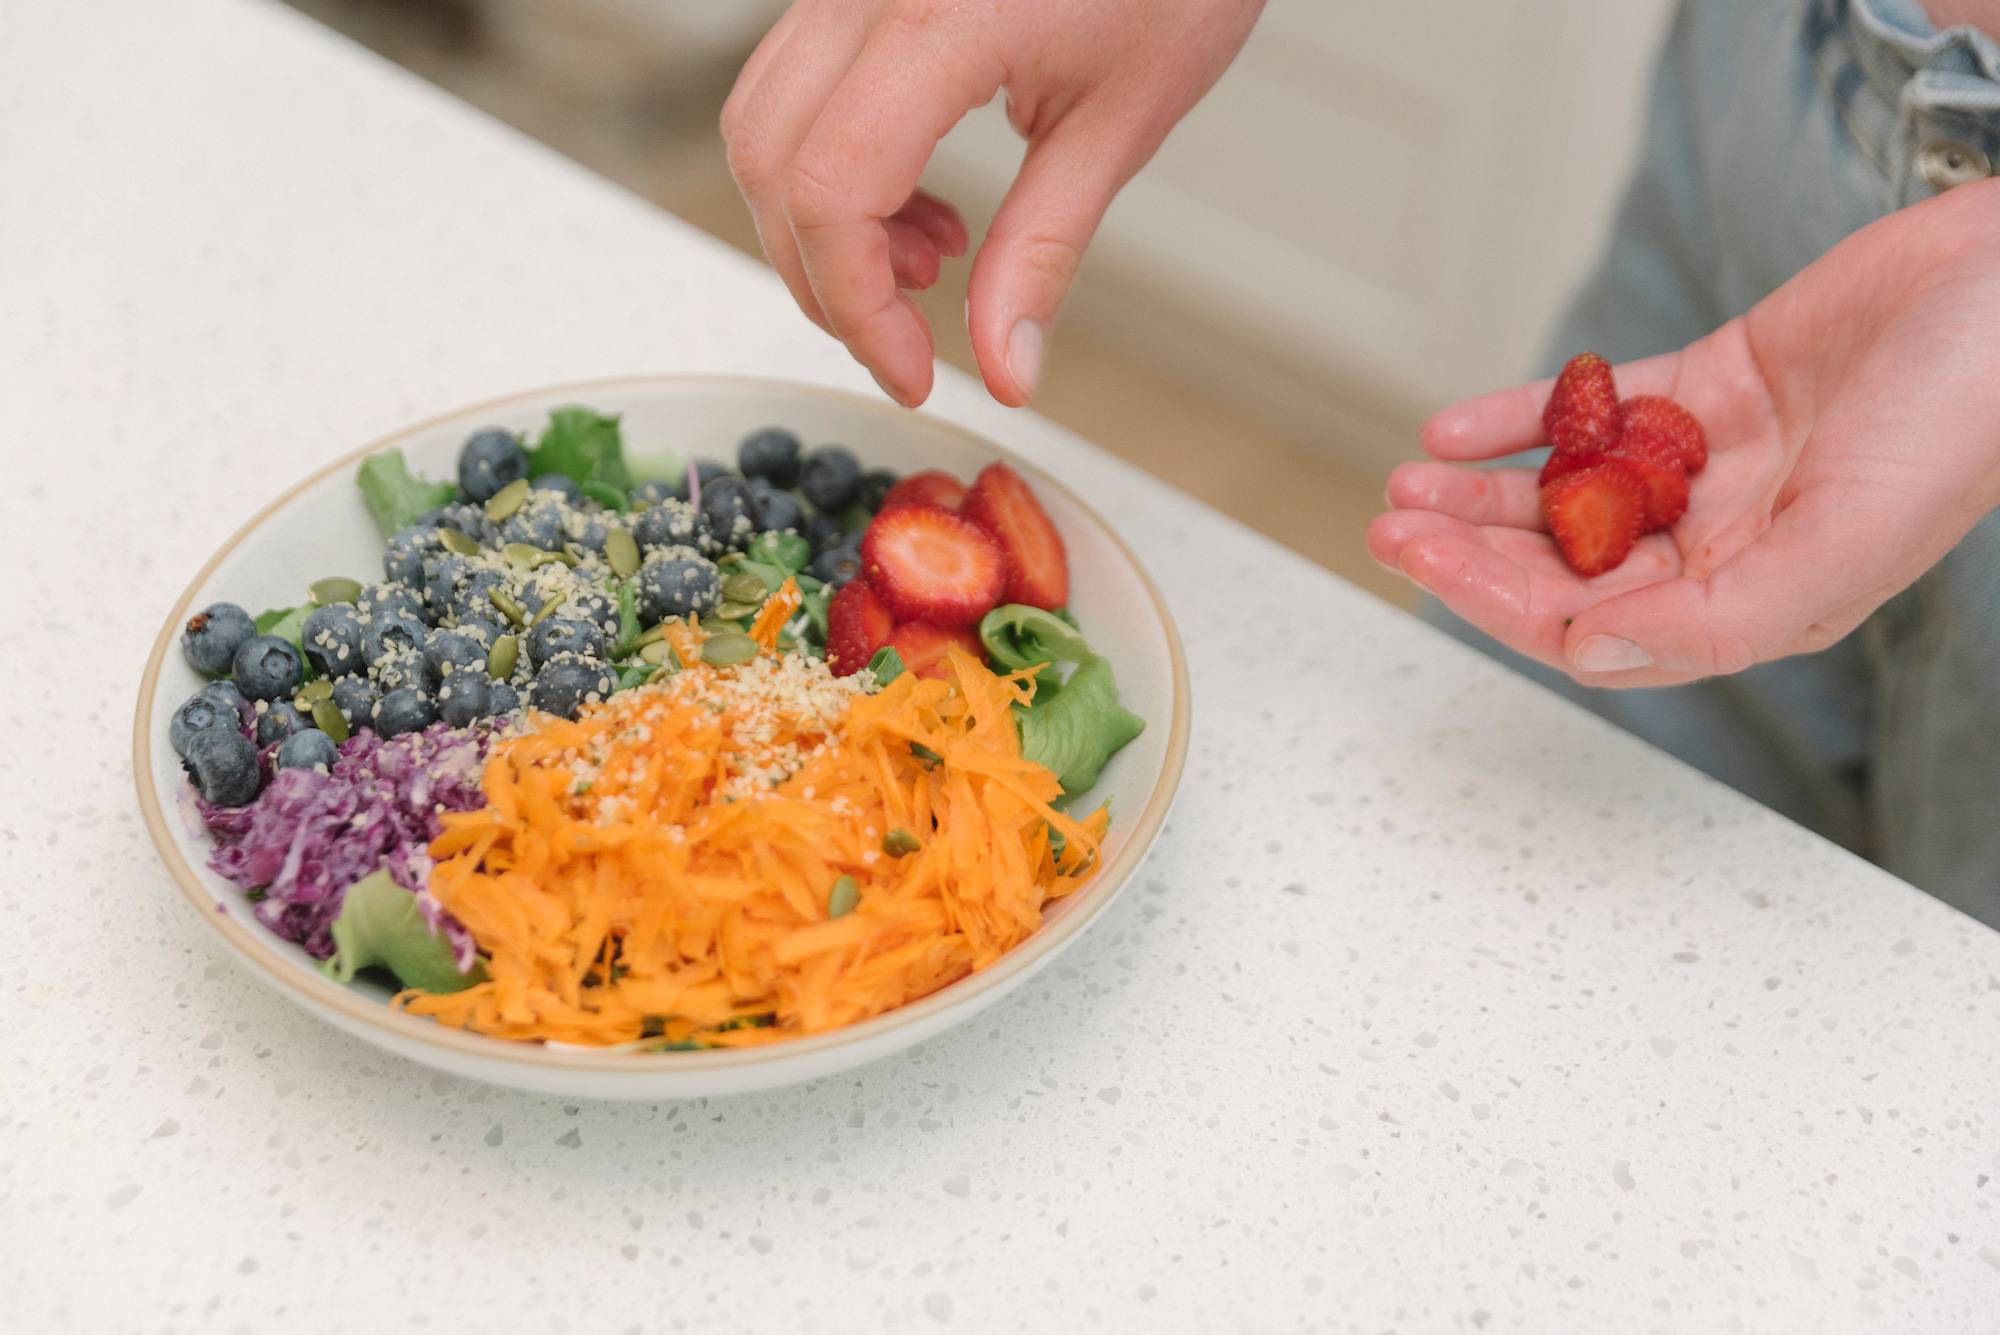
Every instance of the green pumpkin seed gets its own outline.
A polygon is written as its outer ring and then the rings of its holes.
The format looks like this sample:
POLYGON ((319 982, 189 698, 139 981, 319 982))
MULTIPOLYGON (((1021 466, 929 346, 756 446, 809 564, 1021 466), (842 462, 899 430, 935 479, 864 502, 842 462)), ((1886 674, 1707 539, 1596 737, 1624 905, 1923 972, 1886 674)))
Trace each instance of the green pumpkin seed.
POLYGON ((363 592, 363 585, 358 581, 345 577, 328 577, 313 582, 309 587, 310 598, 315 606, 352 603, 359 599, 363 592))
POLYGON ((310 712, 310 707, 318 701, 331 698, 332 690, 332 682, 325 678, 317 678, 300 687, 294 697, 295 705, 303 712, 310 712))
POLYGON ((892 858, 900 858, 919 851, 922 846, 916 836, 906 829, 893 829, 883 836, 880 846, 883 852, 892 858))
POLYGON ((505 589, 496 587, 489 590, 489 599, 492 603, 513 626, 522 627, 527 624, 525 611, 520 603, 505 589))
POLYGON ((486 666, 489 677, 504 681, 510 679, 518 663, 519 643, 515 635, 504 635, 497 636, 489 651, 486 666))
POLYGON ((501 550, 501 555, 510 562, 532 569, 550 562, 560 561, 561 557, 554 553, 545 551, 529 543, 507 543, 501 550))
POLYGON ((456 528, 445 527, 438 529, 439 540, 446 549, 462 556, 472 556, 478 554, 480 548, 478 542, 469 535, 456 528))
POLYGON ((834 882, 828 898, 827 913, 829 919, 837 919, 851 912, 858 904, 860 893, 858 884, 851 875, 842 875, 834 882))
POLYGON ((623 529, 612 529, 607 533, 605 541, 605 557, 614 574, 623 579, 631 578, 638 570, 640 563, 640 554, 636 541, 629 532, 623 529))
POLYGON ((632 643, 634 648, 641 648, 664 639, 669 622, 663 621, 639 633, 632 643))
POLYGON ((662 639, 649 642, 640 648, 638 656, 645 663, 656 665, 664 665, 668 663, 673 652, 671 645, 662 639))
POLYGON ((747 558, 742 552, 730 552, 716 559, 717 568, 728 570, 733 569, 744 564, 747 558))
POLYGON ((496 523, 502 522, 520 510, 530 496, 531 484, 527 479, 517 479, 508 483, 485 502, 484 511, 488 519, 496 523))
POLYGON ((721 583, 721 594, 727 602, 758 604, 762 602, 770 591, 762 579, 752 572, 745 571, 729 577, 721 583))
POLYGON ((314 725, 336 743, 344 742, 349 736, 349 728, 346 718, 330 697, 313 703, 310 712, 314 725))
POLYGON ((527 624, 531 627, 538 624, 552 615, 566 603, 566 596, 559 594, 548 596, 543 604, 534 614, 527 624))
POLYGON ((758 604, 730 601, 721 604, 716 609, 714 615, 724 620, 739 620, 758 611, 758 604))
POLYGON ((759 644, 747 635, 736 632, 725 632, 710 637, 701 644, 700 651, 701 661, 712 666, 722 667, 742 664, 756 657, 759 651, 759 644))

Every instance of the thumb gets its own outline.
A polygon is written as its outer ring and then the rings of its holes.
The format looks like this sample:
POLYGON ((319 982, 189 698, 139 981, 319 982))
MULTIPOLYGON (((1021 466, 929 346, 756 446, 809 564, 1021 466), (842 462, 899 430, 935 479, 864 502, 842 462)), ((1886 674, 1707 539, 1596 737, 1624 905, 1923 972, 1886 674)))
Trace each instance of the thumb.
POLYGON ((981 246, 968 283, 967 320, 973 348, 985 384, 996 399, 1009 406, 1024 406, 1033 395, 1048 333, 1105 210, 1150 151, 1136 153, 1129 132, 1082 104, 1030 142, 1020 169, 981 246))
POLYGON ((1895 589, 1849 551, 1831 550, 1821 537, 1830 530, 1809 504, 1796 504, 1782 513, 1772 527, 1704 578, 1690 575, 1650 584, 1606 600, 1577 615, 1565 634, 1564 653, 1572 673, 1597 685, 1668 685, 1741 671, 1757 663, 1827 647, 1848 633, 1895 589))

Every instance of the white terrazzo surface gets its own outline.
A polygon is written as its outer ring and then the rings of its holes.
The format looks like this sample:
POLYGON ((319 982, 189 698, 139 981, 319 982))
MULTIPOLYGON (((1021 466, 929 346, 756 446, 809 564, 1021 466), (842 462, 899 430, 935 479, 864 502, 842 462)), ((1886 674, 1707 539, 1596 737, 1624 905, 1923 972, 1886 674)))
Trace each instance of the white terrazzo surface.
POLYGON ((547 381, 653 368, 756 371, 867 386, 758 268, 284 11, 238 0, 0 5, 0 363, 11 645, 0 670, 0 1325, 17 1330, 333 1330, 1968 1331, 2000 1326, 2000 938, 1571 709, 1033 417, 1007 413, 948 376, 934 406, 1065 472, 1126 533, 1165 585, 1192 651, 1198 730, 1178 813, 1132 893, 1045 979, 965 1029, 852 1077, 763 1096, 680 1106, 572 1105, 465 1084, 381 1056, 277 1002, 216 953, 157 866, 134 808, 126 743, 131 697, 158 615, 202 558, 258 503, 337 450, 438 408, 547 381))

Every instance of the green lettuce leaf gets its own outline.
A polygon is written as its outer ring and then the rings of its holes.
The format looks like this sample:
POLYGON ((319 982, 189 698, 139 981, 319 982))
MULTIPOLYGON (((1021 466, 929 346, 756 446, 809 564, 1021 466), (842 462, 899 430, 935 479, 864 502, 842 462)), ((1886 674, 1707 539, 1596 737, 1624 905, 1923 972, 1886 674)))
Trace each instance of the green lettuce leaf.
POLYGON ((1089 644, 1074 627, 1057 613, 1022 604, 1009 604, 994 608, 981 621, 977 632, 991 660, 1004 671, 1017 671, 1040 664, 1081 663, 1093 657, 1089 644))
POLYGON ((1094 657, 1078 666, 1056 695, 1030 708, 1015 710, 1024 756, 1055 772, 1067 795, 1079 794, 1094 785, 1104 764, 1112 755, 1142 733, 1145 721, 1121 706, 1109 661, 1094 657))
POLYGON ((412 892, 395 883, 385 869, 358 880, 346 891, 341 912, 331 927, 336 953, 321 965, 323 973, 340 983, 350 983, 361 969, 380 966, 395 974, 404 986, 437 993, 456 992, 484 979, 485 967, 477 962, 469 973, 458 971, 450 943, 443 935, 432 932, 412 892))
POLYGON ((390 448, 365 458, 357 470, 357 484, 365 503, 381 534, 385 538, 410 525, 428 511, 452 501, 459 494, 455 482, 433 482, 412 475, 400 449, 390 448))
POLYGON ((570 405, 555 409, 535 445, 528 452, 531 476, 556 472, 573 478, 588 496, 598 487, 618 494, 621 509, 632 482, 624 460, 618 416, 601 414, 582 406, 570 405))
POLYGON ((905 673, 906 665, 895 648, 885 646, 874 654, 867 665, 867 670, 872 674, 878 686, 886 686, 905 673))

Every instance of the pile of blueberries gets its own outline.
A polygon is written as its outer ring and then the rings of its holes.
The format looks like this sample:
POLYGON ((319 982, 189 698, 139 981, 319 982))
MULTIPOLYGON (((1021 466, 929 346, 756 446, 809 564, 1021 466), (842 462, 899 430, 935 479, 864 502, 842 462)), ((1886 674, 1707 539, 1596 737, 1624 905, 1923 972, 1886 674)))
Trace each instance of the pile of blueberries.
POLYGON ((188 663, 212 680, 175 712, 169 738, 203 798, 218 806, 240 806, 257 796, 270 766, 331 769, 348 730, 368 727, 385 738, 443 723, 456 728, 516 712, 523 703, 566 717, 614 690, 612 651, 621 630, 615 573, 604 558, 613 531, 628 532, 641 558, 629 581, 643 623, 715 610, 723 580, 717 562, 768 532, 796 532, 811 543, 810 573, 833 588, 846 584, 859 569, 861 531, 897 477, 886 471, 864 471, 852 451, 835 444, 805 452, 796 434, 767 427, 740 442, 738 470, 701 458, 678 483, 646 482, 633 490, 628 514, 601 507, 566 475, 535 476, 519 438, 499 428, 475 432, 459 452, 458 498, 394 534, 384 547, 384 582, 338 590, 305 616, 297 641, 259 632, 247 611, 231 602, 214 604, 189 619, 180 640, 188 663), (486 558, 521 546, 570 558, 520 570, 486 558), (529 496, 496 520, 487 503, 524 478, 529 496))

